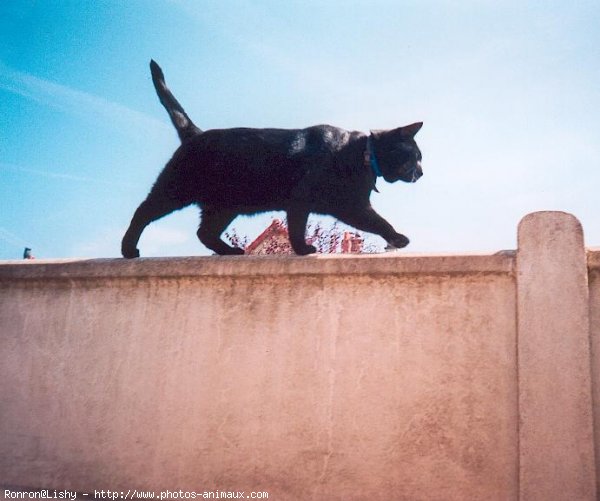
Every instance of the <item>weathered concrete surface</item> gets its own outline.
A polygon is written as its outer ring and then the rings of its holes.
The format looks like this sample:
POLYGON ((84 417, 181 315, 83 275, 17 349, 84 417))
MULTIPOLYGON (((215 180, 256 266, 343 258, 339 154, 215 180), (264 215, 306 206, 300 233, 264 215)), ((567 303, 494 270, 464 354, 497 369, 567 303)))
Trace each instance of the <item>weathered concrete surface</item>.
POLYGON ((589 308, 586 259, 581 226, 576 218, 568 214, 556 212, 542 212, 526 216, 519 225, 519 248, 517 257, 519 406, 520 422, 520 499, 529 501, 568 500, 592 500, 596 498, 596 489, 591 388, 589 308))
POLYGON ((443 256, 397 255, 293 258, 202 258, 0 263, 0 485, 65 489, 87 492, 102 490, 267 491, 271 499, 358 500, 368 499, 423 500, 596 500, 599 446, 600 440, 600 249, 585 252, 581 227, 574 217, 562 213, 538 213, 525 217, 519 228, 519 251, 493 255, 443 256))
POLYGON ((121 260, 0 265, 0 484, 90 490, 154 489, 269 491, 271 499, 376 500, 506 500, 518 498, 518 457, 516 319, 514 256, 509 253, 492 256, 403 256, 323 258, 209 258, 125 261, 121 260))

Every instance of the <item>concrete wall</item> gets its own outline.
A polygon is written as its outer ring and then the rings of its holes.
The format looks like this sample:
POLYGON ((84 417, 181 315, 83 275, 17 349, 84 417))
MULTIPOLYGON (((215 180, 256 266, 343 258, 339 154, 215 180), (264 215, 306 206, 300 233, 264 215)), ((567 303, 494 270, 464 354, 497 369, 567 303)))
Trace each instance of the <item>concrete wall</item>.
POLYGON ((600 390, 590 382, 590 359, 600 374, 600 348, 589 353, 589 325, 600 326, 600 280, 591 267, 589 286, 581 230, 575 218, 561 213, 537 213, 521 222, 518 253, 454 256, 413 256, 400 253, 375 256, 249 257, 75 261, 71 262, 6 262, 0 265, 0 485, 92 491, 99 490, 268 491, 269 499, 362 500, 426 500, 595 499, 597 473, 594 456, 592 396, 595 409, 600 401, 600 390))
POLYGON ((592 390, 595 440, 596 470, 597 492, 600 493, 600 249, 588 250, 589 288, 589 305, 592 362, 592 390))

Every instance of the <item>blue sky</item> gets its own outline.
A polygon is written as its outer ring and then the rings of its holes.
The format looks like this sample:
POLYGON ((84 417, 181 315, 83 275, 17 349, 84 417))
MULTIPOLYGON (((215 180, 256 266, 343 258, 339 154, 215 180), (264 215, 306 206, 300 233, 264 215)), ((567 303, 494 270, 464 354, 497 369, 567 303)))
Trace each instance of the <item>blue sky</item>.
MULTIPOLYGON (((491 251, 516 247, 516 226, 523 215, 536 210, 565 210, 582 220, 587 246, 600 246, 600 5, 599 1, 490 1, 486 0, 328 1, 59 0, 4 0, 0 8, 0 259, 18 259, 27 245, 38 258, 118 256, 121 238, 134 212, 179 141, 153 91, 148 68, 150 57, 161 63, 170 87, 198 126, 204 129, 240 126, 297 128, 322 123, 364 131, 425 122, 417 138, 423 153, 424 176, 416 185, 377 183, 381 192, 371 198, 377 210, 412 240, 407 252, 444 252, 491 251)), ((195 237, 199 211, 189 208, 148 226, 139 244, 143 256, 209 255, 195 237)), ((253 238, 278 214, 238 219, 231 226, 253 238)))

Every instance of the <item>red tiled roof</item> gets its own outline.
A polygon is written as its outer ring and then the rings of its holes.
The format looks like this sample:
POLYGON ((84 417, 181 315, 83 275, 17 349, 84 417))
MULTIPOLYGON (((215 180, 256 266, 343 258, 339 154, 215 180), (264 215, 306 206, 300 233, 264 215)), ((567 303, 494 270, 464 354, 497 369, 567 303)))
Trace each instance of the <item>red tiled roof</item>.
MULTIPOLYGON (((245 249, 245 254, 262 253, 277 253, 291 253, 291 246, 289 243, 289 239, 287 227, 284 222, 278 219, 274 219, 268 227, 252 242, 245 249), (271 252, 267 249, 267 252, 261 252, 261 247, 264 243, 268 245, 274 244, 276 250, 271 249, 271 252)), ((344 253, 361 253, 363 246, 363 240, 360 235, 352 232, 345 231, 340 241, 339 252, 344 253)), ((327 252, 336 252, 337 244, 335 247, 327 252)))
POLYGON ((284 236, 287 238, 288 234, 287 229, 284 223, 278 219, 274 219, 270 225, 252 242, 247 246, 245 250, 246 254, 250 254, 266 240, 272 238, 284 236))

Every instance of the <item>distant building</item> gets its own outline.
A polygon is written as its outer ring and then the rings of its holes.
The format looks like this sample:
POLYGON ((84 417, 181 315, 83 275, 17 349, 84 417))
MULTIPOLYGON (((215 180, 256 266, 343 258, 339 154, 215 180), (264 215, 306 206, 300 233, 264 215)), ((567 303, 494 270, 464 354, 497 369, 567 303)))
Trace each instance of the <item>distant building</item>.
MULTIPOLYGON (((246 254, 255 255, 262 255, 279 254, 290 255, 294 253, 289 240, 287 226, 281 221, 275 218, 270 225, 252 242, 245 249, 246 254)), ((314 241, 308 242, 316 246, 319 252, 324 253, 333 253, 337 252, 346 253, 362 253, 364 240, 360 235, 349 231, 345 231, 342 236, 339 246, 335 244, 334 248, 314 241)), ((330 237, 332 235, 325 235, 330 237)), ((325 240, 331 240, 330 238, 325 240)))
POLYGON ((351 232, 345 231, 341 243, 341 253, 362 253, 363 248, 364 239, 359 235, 351 232))
POLYGON ((294 254, 290 244, 286 225, 278 219, 274 219, 270 225, 252 242, 245 249, 245 254, 256 255, 281 254, 294 254))

